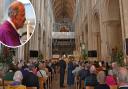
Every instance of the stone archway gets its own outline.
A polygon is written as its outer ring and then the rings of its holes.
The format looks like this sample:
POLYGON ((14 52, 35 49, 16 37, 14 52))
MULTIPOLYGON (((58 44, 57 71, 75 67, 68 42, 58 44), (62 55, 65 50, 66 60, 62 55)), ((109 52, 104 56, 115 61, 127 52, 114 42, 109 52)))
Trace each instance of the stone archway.
POLYGON ((95 40, 97 53, 97 59, 100 60, 101 60, 101 37, 100 33, 101 35, 100 30, 100 23, 99 14, 100 13, 96 12, 94 14, 94 23, 95 31, 94 29, 95 40))
POLYGON ((123 46, 122 39, 122 31, 121 26, 120 13, 119 4, 119 0, 100 0, 100 24, 101 38, 102 42, 101 44, 102 50, 101 48, 102 58, 104 59, 108 59, 108 57, 111 57, 112 53, 111 55, 112 51, 110 51, 114 48, 116 48, 120 50, 122 50, 123 46))

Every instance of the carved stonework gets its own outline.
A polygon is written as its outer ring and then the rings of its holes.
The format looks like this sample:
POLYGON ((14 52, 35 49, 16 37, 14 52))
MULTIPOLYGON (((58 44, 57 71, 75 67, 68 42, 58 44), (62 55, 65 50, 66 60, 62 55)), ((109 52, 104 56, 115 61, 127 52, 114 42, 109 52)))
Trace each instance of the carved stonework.
POLYGON ((60 32, 69 32, 69 30, 64 26, 60 28, 60 32))

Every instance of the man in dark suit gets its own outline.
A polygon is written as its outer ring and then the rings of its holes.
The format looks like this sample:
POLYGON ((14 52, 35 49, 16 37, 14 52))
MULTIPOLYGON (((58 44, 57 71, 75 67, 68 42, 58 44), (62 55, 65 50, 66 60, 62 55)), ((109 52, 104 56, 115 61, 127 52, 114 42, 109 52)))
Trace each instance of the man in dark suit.
POLYGON ((24 25, 25 19, 26 21, 25 14, 25 8, 23 3, 22 5, 22 3, 18 1, 13 1, 15 2, 11 3, 10 7, 9 5, 8 14, 9 18, 0 26, 0 41, 4 44, 8 46, 17 46, 21 45, 19 35, 17 31, 18 31, 18 29, 23 27, 24 25))
POLYGON ((64 87, 64 84, 63 86, 64 82, 64 74, 65 76, 66 63, 62 57, 60 61, 59 60, 60 72, 60 87, 64 87))
POLYGON ((39 81, 37 76, 32 72, 35 67, 34 65, 29 65, 28 69, 29 67, 29 70, 27 74, 25 78, 24 76, 23 79, 22 84, 28 87, 37 87, 37 89, 39 89, 39 81))

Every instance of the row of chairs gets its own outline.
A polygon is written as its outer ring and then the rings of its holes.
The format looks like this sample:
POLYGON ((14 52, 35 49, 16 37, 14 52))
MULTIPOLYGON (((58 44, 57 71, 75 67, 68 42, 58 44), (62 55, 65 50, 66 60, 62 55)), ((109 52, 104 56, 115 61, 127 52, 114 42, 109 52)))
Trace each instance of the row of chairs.
MULTIPOLYGON (((10 85, 13 81, 2 80, 2 86, 3 88, 1 89, 38 89, 35 87, 27 87, 22 85, 14 86, 10 86, 10 85)), ((50 89, 52 84, 52 79, 54 78, 55 74, 53 74, 49 73, 49 75, 46 81, 43 77, 39 77, 39 82, 40 86, 39 84, 40 88, 40 89, 44 89, 44 83, 46 83, 46 87, 47 85, 46 89, 50 89)))
POLYGON ((4 89, 37 89, 37 87, 28 87, 21 85, 17 85, 19 86, 8 86, 4 89))
MULTIPOLYGON (((81 89, 94 89, 94 87, 90 86, 86 86, 84 85, 84 81, 82 79, 81 85, 81 89)), ((76 78, 75 81, 75 87, 76 89, 80 89, 80 88, 79 85, 80 87, 79 78, 76 78)), ((112 85, 114 86, 110 86, 109 85, 110 89, 118 89, 118 86, 116 85, 112 85)))

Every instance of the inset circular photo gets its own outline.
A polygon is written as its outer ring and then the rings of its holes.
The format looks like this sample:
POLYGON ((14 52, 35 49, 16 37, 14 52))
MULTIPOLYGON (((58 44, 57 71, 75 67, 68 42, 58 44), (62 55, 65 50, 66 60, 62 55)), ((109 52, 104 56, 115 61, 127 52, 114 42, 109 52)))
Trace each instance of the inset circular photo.
POLYGON ((36 18, 34 9, 30 1, 28 0, 2 0, 2 3, 0 3, 2 6, 0 9, 0 15, 1 13, 0 18, 0 42, 4 45, 8 47, 15 48, 22 46, 29 41, 31 37, 34 32, 36 24, 36 18))

